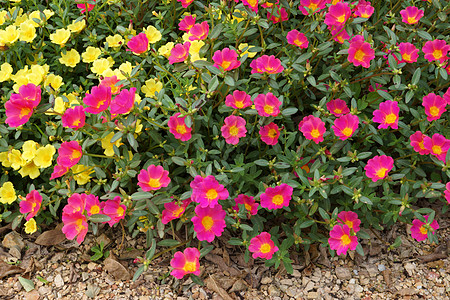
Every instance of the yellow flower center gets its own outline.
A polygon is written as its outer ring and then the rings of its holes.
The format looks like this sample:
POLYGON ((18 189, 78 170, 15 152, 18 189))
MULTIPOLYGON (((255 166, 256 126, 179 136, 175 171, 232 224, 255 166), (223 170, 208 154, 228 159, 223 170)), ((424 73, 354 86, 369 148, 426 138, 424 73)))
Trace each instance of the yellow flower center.
POLYGON ((405 61, 411 61, 411 55, 407 54, 408 53, 404 53, 403 52, 402 57, 405 61))
POLYGON ((346 128, 342 130, 342 133, 346 136, 348 137, 352 135, 353 131, 351 128, 347 127, 346 128))
POLYGON ((421 149, 425 149, 424 145, 424 141, 423 140, 418 143, 418 144, 421 149))
POLYGON ((434 117, 438 116, 439 114, 439 108, 435 106, 431 106, 433 107, 430 107, 430 114, 434 117))
POLYGON ((22 109, 21 107, 20 113, 20 117, 23 117, 27 115, 31 112, 31 109, 27 107, 23 107, 22 109))
POLYGON ((258 3, 258 0, 249 0, 247 1, 248 3, 251 7, 255 7, 258 3))
POLYGON ((438 145, 434 145, 433 147, 432 145, 432 152, 437 155, 440 155, 442 152, 442 148, 439 146, 438 145))
POLYGON ((342 109, 337 108, 333 111, 337 114, 341 114, 342 113, 342 109))
POLYGON ((239 135, 238 134, 239 131, 238 127, 235 126, 231 126, 229 130, 230 135, 233 136, 239 135))
POLYGON ((388 170, 385 168, 381 168, 376 172, 376 176, 381 178, 385 177, 386 173, 388 170))
POLYGON ((348 220, 344 222, 349 228, 353 228, 353 222, 348 220))
POLYGON ((419 230, 421 230, 419 231, 423 234, 427 234, 428 230, 422 225, 419 230))
POLYGON ((235 106, 238 108, 242 108, 244 105, 243 101, 235 101, 235 106))
POLYGON ((320 136, 320 132, 316 129, 313 129, 311 132, 311 136, 314 138, 318 138, 320 136))
POLYGON ((355 57, 355 60, 359 61, 363 61, 363 60, 365 56, 365 55, 364 51, 363 51, 359 49, 355 54, 354 59, 355 57))
POLYGON ((80 151, 76 150, 75 149, 72 153, 72 157, 73 159, 77 159, 77 158, 81 157, 82 153, 80 151))
POLYGON ((367 13, 362 13, 361 16, 363 18, 368 18, 371 16, 367 13))
POLYGON ((337 21, 340 23, 344 23, 345 21, 345 14, 342 15, 337 18, 337 21))
POLYGON ((416 17, 409 17, 408 16, 407 21, 409 24, 413 24, 417 22, 418 21, 414 18, 416 17))
POLYGON ((302 42, 297 39, 294 41, 294 44, 300 47, 303 45, 303 42, 302 42))
POLYGON ((225 70, 231 65, 231 61, 223 61, 222 64, 223 69, 225 70))
POLYGON ((277 131, 274 129, 270 129, 268 133, 268 136, 272 138, 275 138, 277 135, 277 131))
POLYGON ((194 272, 198 269, 196 269, 196 264, 195 262, 191 262, 187 261, 184 266, 183 269, 186 272, 194 272))
POLYGON ((212 228, 214 223, 213 219, 209 216, 206 216, 202 218, 201 222, 206 231, 210 230, 212 228))
POLYGON ((92 214, 98 214, 100 211, 100 207, 97 205, 95 205, 91 207, 90 212, 92 214))
POLYGON ((76 221, 76 226, 77 232, 79 232, 83 230, 84 228, 85 230, 85 226, 82 224, 83 220, 81 218, 76 221))
POLYGON ((184 209, 181 207, 180 206, 177 210, 173 211, 172 215, 177 218, 181 216, 180 215, 184 212, 184 209))
POLYGON ((125 211, 120 205, 117 210, 117 216, 123 216, 125 211))
POLYGON ((351 241, 350 237, 346 234, 344 234, 341 238, 342 244, 346 246, 350 244, 351 242, 351 241))
POLYGON ((395 123, 396 119, 397 121, 397 116, 394 114, 392 113, 390 114, 385 117, 385 121, 387 124, 391 124, 395 123))
POLYGON ((188 131, 186 131, 186 127, 183 125, 177 125, 176 127, 176 131, 180 134, 184 134, 188 131))
POLYGON ((149 182, 148 180, 148 185, 152 188, 159 188, 161 185, 160 181, 158 180, 160 179, 154 178, 150 178, 149 182))
POLYGON ((80 119, 76 119, 78 120, 74 120, 72 125, 75 126, 79 126, 80 122, 81 123, 80 119))
POLYGON ((433 51, 433 55, 435 59, 440 59, 443 55, 442 50, 437 49, 433 51))
POLYGON ((282 195, 275 195, 272 199, 273 204, 277 205, 281 205, 284 201, 284 199, 282 195))
POLYGON ((250 204, 245 203, 244 205, 247 210, 250 211, 251 211, 252 208, 250 204))
POLYGON ((265 113, 270 115, 271 113, 272 115, 274 108, 273 110, 273 106, 269 105, 265 105, 264 107, 264 111, 265 113))
POLYGON ((317 4, 313 2, 314 3, 309 3, 311 4, 307 7, 310 9, 314 11, 318 9, 318 5, 317 4))
POLYGON ((206 198, 207 196, 208 200, 212 200, 217 198, 218 196, 218 194, 216 190, 214 189, 209 189, 206 194, 206 198))
POLYGON ((260 252, 265 254, 266 253, 270 252, 271 248, 271 246, 267 243, 263 243, 265 244, 262 244, 260 248, 260 252))

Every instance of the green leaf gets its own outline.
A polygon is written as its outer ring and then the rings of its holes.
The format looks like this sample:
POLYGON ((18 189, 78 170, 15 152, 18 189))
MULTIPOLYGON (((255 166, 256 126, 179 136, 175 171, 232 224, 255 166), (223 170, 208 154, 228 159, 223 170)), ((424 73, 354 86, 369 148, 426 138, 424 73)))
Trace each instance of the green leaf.
POLYGON ((302 228, 306 228, 311 226, 316 222, 313 220, 308 220, 304 221, 303 223, 301 223, 299 227, 302 228))
POLYGON ((174 246, 178 244, 179 244, 179 242, 175 240, 171 239, 167 239, 163 240, 157 243, 158 246, 163 246, 167 247, 174 246))
POLYGON ((219 84, 219 81, 217 75, 213 77, 208 85, 208 89, 210 92, 215 91, 219 84))
POLYGON ((382 90, 377 90, 377 93, 383 98, 387 100, 393 100, 393 98, 389 93, 382 90))
POLYGON ((33 281, 29 280, 20 276, 18 278, 21 285, 22 285, 26 292, 28 292, 34 289, 34 285, 33 281))
POLYGON ((145 266, 143 265, 139 267, 135 273, 132 279, 133 282, 135 282, 140 276, 144 271, 145 270, 145 266))
POLYGON ((294 114, 297 113, 298 109, 298 108, 293 107, 289 107, 287 108, 282 111, 282 115, 285 116, 289 116, 294 114))
POLYGON ((431 35, 428 32, 419 30, 417 33, 418 33, 419 37, 421 37, 423 39, 430 41, 433 39, 431 35))
POLYGON ((108 216, 103 214, 94 214, 89 217, 89 221, 96 223, 100 223, 107 222, 111 220, 111 217, 108 216))
POLYGON ((174 164, 175 163, 177 165, 181 166, 185 166, 186 162, 187 161, 183 158, 177 157, 178 156, 174 156, 171 158, 174 164))
POLYGON ((153 238, 152 240, 150 249, 147 251, 145 256, 147 260, 151 260, 153 257, 155 253, 156 249, 156 240, 153 238))
POLYGON ((246 224, 241 224, 240 227, 242 230, 251 231, 253 231, 253 228, 246 224))
POLYGON ((417 85, 418 81, 419 82, 421 75, 421 69, 420 67, 416 69, 413 75, 411 82, 413 85, 417 85))
POLYGON ((234 87, 235 86, 235 82, 233 78, 231 76, 227 75, 228 76, 225 76, 224 80, 225 84, 226 84, 231 87, 234 87))
POLYGON ((220 34, 223 28, 223 24, 221 23, 219 23, 214 26, 213 31, 212 29, 209 35, 210 39, 216 39, 220 34))
POLYGON ((204 282, 200 279, 201 278, 195 275, 191 274, 191 276, 190 277, 193 282, 201 286, 204 286, 204 282))
POLYGON ((362 256, 365 256, 363 249, 360 243, 358 243, 358 245, 356 247, 356 252, 362 256))
POLYGON ((270 163, 266 160, 262 159, 257 159, 259 160, 254 161, 255 164, 259 166, 268 166, 269 164, 270 163))

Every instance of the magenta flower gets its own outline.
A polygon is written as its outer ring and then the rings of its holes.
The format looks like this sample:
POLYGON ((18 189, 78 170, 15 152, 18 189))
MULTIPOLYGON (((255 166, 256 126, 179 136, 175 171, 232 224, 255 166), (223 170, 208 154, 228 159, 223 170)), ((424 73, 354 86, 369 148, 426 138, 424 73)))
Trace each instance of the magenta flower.
POLYGON ((446 104, 450 104, 450 87, 449 87, 446 92, 443 96, 443 99, 448 103, 446 104))
POLYGON ((221 128, 222 136, 224 137, 227 144, 237 145, 241 137, 245 137, 246 135, 247 130, 245 126, 247 122, 243 118, 238 116, 230 115, 224 119, 224 124, 221 128))
POLYGON ((170 262, 171 267, 175 269, 171 271, 171 275, 178 279, 182 279, 186 274, 193 274, 197 276, 201 274, 199 261, 200 255, 200 251, 196 248, 186 248, 183 252, 177 251, 174 255, 170 262))
POLYGON ((414 24, 418 23, 420 19, 424 16, 424 11, 414 6, 409 6, 399 12, 402 17, 402 22, 406 23, 407 24, 414 24))
POLYGON ((179 29, 186 32, 189 32, 192 27, 194 26, 196 19, 196 17, 191 15, 186 15, 179 23, 179 29))
POLYGON ((271 237, 270 233, 266 232, 262 232, 262 233, 256 236, 250 240, 249 251, 253 253, 252 257, 256 259, 257 258, 271 259, 274 253, 278 251, 279 249, 274 243, 271 239, 271 237))
POLYGON ((145 33, 139 33, 139 34, 130 39, 127 43, 129 50, 126 51, 131 51, 135 54, 140 54, 145 52, 148 51, 149 45, 149 41, 145 33))
POLYGON ((30 101, 19 99, 14 101, 8 100, 5 104, 5 112, 7 117, 5 123, 12 127, 18 127, 28 122, 32 115, 34 110, 33 103, 30 101))
POLYGON ((86 117, 83 106, 79 105, 72 108, 68 108, 64 113, 61 118, 62 124, 65 127, 76 129, 82 128, 85 124, 85 119, 86 117))
POLYGON ((87 195, 85 194, 74 193, 68 198, 67 203, 67 204, 63 209, 63 213, 69 214, 73 214, 78 212, 84 214, 84 212, 86 205, 87 195))
POLYGON ((185 121, 186 116, 180 117, 181 113, 176 113, 175 115, 170 117, 168 123, 169 131, 174 135, 176 139, 178 139, 182 141, 186 141, 190 139, 192 137, 191 133, 192 129, 191 127, 187 127, 185 121))
POLYGON ((370 18, 371 16, 374 12, 374 9, 373 5, 372 7, 370 2, 363 1, 359 1, 358 5, 355 8, 355 10, 354 15, 357 17, 366 18, 370 18))
MULTIPOLYGON (((79 3, 78 5, 77 3, 77 8, 79 8, 81 13, 85 13, 87 9, 88 12, 89 11, 93 10, 93 9, 95 6, 95 4, 89 4, 83 3, 79 3)), ((81 0, 77 0, 76 2, 81 2, 81 0)), ((96 0, 91 0, 94 2, 96 2, 96 0)))
POLYGON ((366 176, 372 179, 373 183, 380 179, 384 179, 387 175, 392 169, 394 164, 394 160, 390 156, 382 155, 380 156, 376 156, 371 159, 368 160, 367 164, 364 168, 366 172, 366 176))
POLYGON ((191 203, 191 199, 189 198, 184 200, 183 201, 181 205, 179 205, 177 201, 170 202, 164 204, 164 209, 162 213, 161 221, 164 225, 175 219, 177 219, 181 217, 185 211, 186 207, 191 203))
POLYGON ((324 140, 323 136, 326 131, 325 124, 321 119, 312 115, 311 115, 304 117, 302 121, 301 121, 298 126, 300 132, 301 131, 305 137, 305 138, 309 140, 313 140, 316 144, 323 141, 324 140))
POLYGON ((57 164, 57 165, 54 166, 54 170, 52 174, 51 175, 50 180, 52 180, 56 178, 58 178, 62 176, 68 172, 69 168, 67 167, 62 166, 57 164))
POLYGON ((281 61, 278 59, 273 55, 270 56, 264 55, 254 60, 250 63, 250 67, 252 68, 251 74, 257 73, 261 73, 275 74, 283 72, 284 68, 281 64, 281 61))
POLYGON ((23 85, 19 87, 19 92, 18 94, 12 93, 9 101, 25 100, 31 103, 32 108, 34 108, 38 106, 41 100, 41 90, 40 86, 37 86, 32 83, 28 83, 30 84, 23 85))
POLYGON ((329 10, 325 17, 324 23, 328 25, 330 27, 335 26, 339 27, 344 25, 351 15, 351 10, 347 2, 339 2, 329 7, 329 10))
POLYGON ((356 233, 360 230, 360 226, 361 222, 358 218, 358 216, 355 212, 349 211, 341 211, 338 215, 338 220, 337 218, 338 223, 344 224, 346 225, 356 233))
POLYGON ((189 32, 190 36, 189 39, 190 41, 199 40, 203 40, 207 38, 209 31, 209 26, 207 21, 201 22, 203 23, 193 25, 189 32))
POLYGON ((125 218, 125 214, 127 209, 126 205, 121 204, 121 200, 120 196, 117 196, 113 199, 108 199, 106 202, 102 203, 102 209, 103 213, 111 218, 111 220, 105 223, 108 223, 110 227, 117 223, 121 220, 125 218))
POLYGON ((426 148, 425 149, 424 142, 426 139, 430 139, 431 141, 431 138, 425 135, 421 132, 420 131, 416 131, 413 135, 410 136, 410 145, 415 149, 413 150, 417 152, 421 155, 425 155, 430 154, 430 150, 426 148))
POLYGON ((440 160, 445 163, 445 159, 448 151, 450 147, 450 140, 446 139, 443 135, 436 133, 430 138, 424 138, 424 140, 423 144, 426 149, 430 151, 430 154, 435 156, 440 160))
POLYGON ((444 192, 445 198, 447 201, 449 205, 450 203, 450 183, 449 181, 446 185, 446 190, 444 192))
POLYGON ((289 44, 297 46, 300 48, 304 48, 302 49, 308 48, 309 43, 305 35, 306 34, 301 33, 298 31, 294 29, 290 31, 289 31, 286 37, 289 44))
POLYGON ((342 225, 337 223, 330 232, 330 237, 328 241, 331 250, 336 250, 337 255, 346 254, 348 250, 355 250, 358 244, 357 237, 350 234, 350 229, 347 224, 342 225))
POLYGON ((261 140, 268 145, 275 145, 278 143, 278 139, 280 135, 280 132, 278 126, 274 123, 272 122, 267 125, 260 128, 259 133, 261 137, 261 140))
POLYGON ((338 98, 333 100, 332 100, 326 104, 328 111, 335 116, 338 117, 349 113, 350 111, 345 101, 338 98))
POLYGON ((347 114, 340 117, 335 120, 333 125, 332 128, 336 136, 340 138, 341 140, 345 140, 352 136, 358 127, 359 123, 359 118, 356 116, 351 114, 347 114))
POLYGON ((435 234, 435 230, 439 229, 439 226, 436 220, 433 220, 430 225, 428 222, 428 216, 424 216, 424 217, 427 222, 428 223, 425 223, 417 219, 413 220, 411 230, 411 236, 419 242, 427 239, 428 235, 428 232, 430 232, 434 235, 435 234))
POLYGON ((112 118, 113 118, 119 114, 125 114, 129 113, 132 109, 134 105, 136 92, 136 88, 133 87, 129 90, 125 89, 121 90, 121 92, 112 99, 110 109, 112 118))
POLYGON ((377 129, 387 129, 389 126, 393 129, 398 129, 399 111, 398 103, 395 101, 388 100, 379 104, 379 109, 373 112, 373 117, 372 121, 376 123, 380 123, 377 129))
POLYGON ((20 207, 20 213, 24 214, 28 214, 25 219, 28 221, 36 215, 41 207, 42 199, 42 197, 37 190, 32 190, 31 192, 27 194, 26 198, 19 203, 20 207))
POLYGON ((221 67, 225 70, 223 71, 229 71, 238 68, 241 64, 241 62, 237 60, 238 55, 236 51, 228 48, 224 48, 223 50, 217 50, 214 54, 212 58, 214 62, 214 67, 218 68, 221 67))
POLYGON ((58 150, 58 154, 57 163, 62 166, 65 167, 70 168, 78 163, 82 156, 82 149, 78 142, 76 141, 72 141, 68 142, 66 141, 64 142, 63 142, 58 150))
POLYGON ((254 100, 255 107, 257 111, 260 116, 267 117, 271 116, 276 117, 280 112, 281 101, 275 96, 270 92, 265 95, 263 94, 259 94, 254 100))
POLYGON ((419 49, 416 48, 413 44, 409 43, 400 43, 398 47, 399 47, 399 50, 402 57, 402 59, 400 62, 412 63, 417 62, 419 49))
POLYGON ((187 8, 193 1, 194 3, 194 0, 176 0, 181 3, 183 8, 187 8))
POLYGON ((112 95, 111 88, 101 85, 92 87, 90 95, 87 92, 83 100, 83 101, 86 106, 85 111, 93 114, 97 114, 105 110, 109 107, 111 101, 112 95))
POLYGON ((445 100, 441 97, 433 93, 429 93, 429 94, 423 97, 423 101, 422 104, 425 108, 425 112, 427 116, 427 120, 431 122, 431 121, 439 119, 441 116, 446 110, 446 106, 447 104, 445 100))
POLYGON ((232 206, 234 210, 239 211, 239 207, 238 204, 243 204, 245 208, 247 211, 248 215, 256 215, 258 210, 259 204, 254 201, 256 200, 252 197, 244 194, 239 194, 235 199, 236 206, 232 206))
POLYGON ((216 236, 221 236, 226 226, 225 219, 226 213, 219 204, 212 207, 205 207, 197 206, 195 209, 196 216, 192 217, 192 221, 194 225, 194 231, 196 232, 198 240, 203 241, 212 242, 216 236))
POLYGON ((343 42, 350 39, 350 37, 348 33, 343 26, 340 27, 333 27, 332 31, 331 29, 331 34, 334 40, 341 44, 345 43, 343 42))
POLYGON ((293 193, 293 188, 287 184, 283 183, 281 185, 274 187, 267 187, 264 193, 260 197, 261 201, 261 206, 270 210, 275 209, 279 209, 284 207, 288 207, 293 193))
POLYGON ((301 0, 300 2, 299 9, 305 16, 309 15, 309 12, 306 10, 308 9, 314 14, 319 11, 325 8, 327 3, 330 1, 326 0, 301 0))
POLYGON ((252 104, 251 96, 246 93, 247 92, 235 90, 232 94, 226 96, 225 105, 236 109, 242 109, 248 107, 250 107, 252 104))
POLYGON ((86 216, 79 212, 77 212, 72 214, 68 214, 63 212, 62 216, 62 220, 64 224, 62 231, 65 235, 67 239, 72 240, 76 237, 77 244, 81 244, 84 240, 88 230, 88 225, 86 221, 86 216))
POLYGON ((446 60, 448 60, 447 53, 450 49, 450 45, 449 44, 448 46, 444 40, 435 40, 431 41, 427 41, 421 50, 425 53, 424 58, 431 62, 435 60, 437 60, 441 63, 442 63, 446 60))
POLYGON ((183 62, 188 58, 189 54, 190 42, 186 42, 183 44, 177 44, 172 48, 170 57, 169 58, 169 64, 173 64, 179 62, 183 62))
POLYGON ((149 192, 154 190, 158 190, 164 187, 167 187, 172 180, 168 177, 169 171, 167 171, 161 166, 150 165, 146 170, 142 169, 138 175, 138 184, 142 189, 144 191, 149 192))
POLYGON ((199 175, 197 175, 194 180, 191 184, 192 190, 191 200, 199 204, 200 207, 213 207, 217 205, 219 200, 226 200, 229 196, 227 189, 216 180, 214 176, 210 175, 204 178, 199 175))
POLYGON ((277 4, 277 8, 276 15, 272 15, 272 10, 269 10, 267 13, 267 19, 273 23, 274 24, 281 22, 286 21, 289 19, 288 16, 288 14, 285 8, 280 8, 277 4))
POLYGON ((90 216, 96 214, 102 213, 102 206, 100 202, 98 197, 92 194, 90 194, 86 196, 85 209, 88 216, 90 216))
POLYGON ((258 2, 260 1, 256 0, 242 0, 243 5, 251 7, 249 8, 256 13, 258 12, 258 2))
POLYGON ((370 43, 364 41, 364 37, 360 35, 356 35, 356 36, 352 38, 348 52, 348 61, 354 64, 355 67, 360 65, 365 68, 369 68, 371 60, 375 58, 375 51, 371 47, 370 43))

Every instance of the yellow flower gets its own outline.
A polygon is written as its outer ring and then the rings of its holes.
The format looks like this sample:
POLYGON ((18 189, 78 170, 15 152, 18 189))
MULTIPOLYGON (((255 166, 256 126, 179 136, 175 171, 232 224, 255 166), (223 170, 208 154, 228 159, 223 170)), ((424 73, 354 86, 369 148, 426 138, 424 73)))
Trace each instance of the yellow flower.
POLYGON ((250 45, 250 46, 246 43, 241 43, 240 45, 239 43, 238 49, 241 51, 247 47, 249 47, 248 49, 241 53, 240 52, 240 56, 242 56, 246 54, 248 54, 248 58, 252 58, 258 53, 254 52, 249 52, 249 48, 250 49, 254 46, 250 45))
POLYGON ((42 22, 41 13, 40 11, 33 11, 28 17, 29 21, 31 22, 34 27, 39 27, 39 23, 36 22, 32 19, 36 19, 40 21, 41 22, 42 22))
POLYGON ((13 184, 11 182, 7 181, 0 188, 0 203, 6 204, 10 204, 14 202, 17 199, 16 192, 15 192, 13 184))
POLYGON ((20 35, 19 31, 16 26, 12 25, 10 25, 0 32, 0 41, 7 45, 10 45, 14 43, 18 40, 20 35))
POLYGON ((36 152, 36 156, 34 157, 33 161, 36 166, 40 168, 46 168, 51 166, 53 157, 56 152, 56 151, 55 147, 49 144, 44 147, 39 148, 36 152))
POLYGON ((135 102, 138 106, 140 104, 141 100, 142 100, 140 95, 136 93, 135 96, 135 102))
POLYGON ((136 122, 135 127, 135 132, 136 134, 140 134, 143 128, 143 124, 142 126, 141 121, 139 118, 136 122))
POLYGON ((152 98, 156 98, 155 95, 156 92, 160 92, 163 86, 163 84, 158 80, 152 79, 150 79, 146 81, 145 80, 145 84, 141 89, 142 92, 145 93, 145 97, 152 98))
POLYGON ((4 62, 0 67, 0 82, 3 82, 11 79, 11 77, 13 70, 12 66, 7 62, 4 62))
POLYGON ((22 23, 28 20, 28 19, 27 15, 20 15, 22 16, 17 16, 17 17, 12 25, 19 27, 22 23))
MULTIPOLYGON (((74 105, 80 104, 74 94, 68 94, 64 93, 63 95, 69 101, 65 102, 63 98, 64 97, 56 97, 54 106, 53 111, 58 113, 63 114, 68 107, 74 105)), ((53 113, 49 113, 47 114, 51 114, 53 113)))
POLYGON ((31 42, 36 36, 36 30, 32 23, 32 22, 27 20, 20 25, 20 31, 19 29, 20 35, 20 41, 31 42))
POLYGON ((59 60, 60 63, 73 68, 80 62, 80 56, 78 52, 74 49, 69 50, 71 51, 66 51, 66 53, 61 53, 61 57, 59 60))
POLYGON ((50 34, 50 39, 52 43, 59 45, 62 47, 63 47, 70 37, 71 34, 70 30, 63 28, 59 29, 54 32, 56 33, 50 34))
POLYGON ((114 60, 110 55, 107 59, 109 63, 109 67, 112 68, 114 64, 114 60))
POLYGON ((8 168, 11 167, 11 163, 8 158, 9 152, 7 151, 3 152, 1 152, 0 155, 0 162, 1 162, 3 166, 8 168))
POLYGON ((106 41, 105 44, 108 43, 108 46, 114 48, 120 47, 124 42, 124 40, 122 36, 118 34, 111 36, 106 37, 106 41))
POLYGON ((110 62, 105 58, 101 58, 94 60, 91 69, 92 72, 98 75, 102 75, 106 70, 110 69, 110 62))
POLYGON ((35 221, 34 218, 32 218, 29 220, 24 224, 25 228, 25 233, 30 234, 31 234, 37 231, 37 226, 35 221))
POLYGON ((131 63, 127 61, 126 63, 122 63, 119 67, 119 69, 114 72, 118 79, 121 80, 126 79, 126 75, 125 77, 122 73, 123 72, 129 76, 130 76, 132 71, 133 67, 131 63))
POLYGON ((239 10, 235 10, 232 16, 232 21, 235 20, 236 20, 238 24, 239 23, 244 20, 245 20, 247 16, 247 12, 239 10), (235 16, 235 13, 237 13, 241 15, 243 17, 239 17, 235 16))
POLYGON ((82 54, 83 62, 88 63, 90 63, 94 61, 101 55, 101 51, 100 49, 95 47, 90 46, 85 49, 85 50, 82 54))
POLYGON ((189 39, 190 35, 191 36, 193 35, 187 32, 183 34, 182 38, 184 42, 189 42, 187 41, 191 42, 189 39))
POLYGON ((174 44, 173 42, 169 42, 159 48, 158 50, 158 54, 163 56, 167 58, 169 58, 171 54, 171 51, 174 46, 174 44))
POLYGON ((104 153, 107 156, 114 156, 114 152, 113 147, 115 144, 117 148, 118 147, 122 144, 121 142, 121 138, 116 141, 113 143, 110 142, 113 136, 114 136, 114 132, 111 132, 101 140, 102 148, 105 150, 104 153))
POLYGON ((206 58, 200 58, 199 51, 200 53, 200 49, 206 44, 202 41, 200 40, 196 40, 191 42, 191 45, 189 49, 189 53, 191 56, 191 61, 204 60, 206 60, 206 58))
POLYGON ((91 178, 89 175, 95 171, 91 168, 87 167, 83 165, 76 165, 71 168, 71 169, 74 175, 74 179, 76 180, 78 185, 83 185, 89 182, 91 178))
POLYGON ((86 23, 84 19, 81 19, 83 20, 77 22, 75 19, 70 25, 67 26, 67 28, 73 33, 78 33, 82 31, 86 26, 86 23))
POLYGON ((31 140, 26 140, 22 146, 23 153, 22 154, 22 158, 28 161, 32 160, 35 157, 37 149, 40 146, 35 141, 31 140))
POLYGON ((7 14, 8 12, 5 10, 1 10, 0 13, 0 25, 1 25, 6 21, 8 17, 7 14))
POLYGON ((38 85, 43 81, 44 77, 48 72, 48 65, 47 67, 38 65, 32 65, 30 70, 28 71, 26 75, 25 75, 28 81, 28 83, 32 83, 36 85, 38 85))
POLYGON ((21 153, 19 150, 14 149, 10 151, 8 155, 8 158, 11 164, 11 167, 15 170, 17 170, 24 165, 25 165, 26 161, 22 158, 21 153))
POLYGON ((60 76, 52 73, 47 75, 45 80, 44 82, 44 86, 48 86, 49 85, 55 90, 59 90, 63 83, 63 78, 60 76))
POLYGON ((35 165, 34 161, 30 161, 23 166, 22 167, 19 171, 19 174, 23 177, 29 176, 32 180, 33 179, 37 178, 40 174, 39 168, 35 165))
POLYGON ((155 27, 150 25, 144 31, 148 39, 151 44, 155 43, 161 40, 162 36, 160 32, 155 27))
POLYGON ((48 9, 44 9, 43 12, 45 15, 47 20, 54 15, 54 12, 48 9))

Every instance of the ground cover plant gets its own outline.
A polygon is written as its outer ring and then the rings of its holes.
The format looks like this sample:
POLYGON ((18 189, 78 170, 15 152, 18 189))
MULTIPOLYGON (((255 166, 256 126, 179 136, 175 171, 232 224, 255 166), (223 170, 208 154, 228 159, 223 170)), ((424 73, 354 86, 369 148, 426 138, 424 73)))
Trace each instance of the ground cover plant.
MULTIPOLYGON (((0 75, 2 104, 0 111, 0 158, 2 173, 0 184, 1 220, 30 234, 62 221, 64 235, 81 243, 90 229, 95 235, 106 225, 133 235, 146 234, 148 251, 135 261, 142 264, 135 279, 159 256, 172 250, 172 275, 180 279, 188 274, 198 283, 201 270, 199 259, 213 249, 219 240, 235 246, 248 257, 265 260, 266 266, 283 266, 292 273, 291 256, 317 243, 339 256, 354 250, 364 256, 360 241, 398 222, 412 225, 410 234, 418 241, 436 241, 439 226, 433 209, 418 206, 419 200, 450 202, 450 132, 446 107, 450 104, 449 3, 445 1, 332 1, 325 0, 161 1, 3 1, 0 13, 0 75)), ((399 245, 400 239, 385 247, 392 249, 399 245)))

